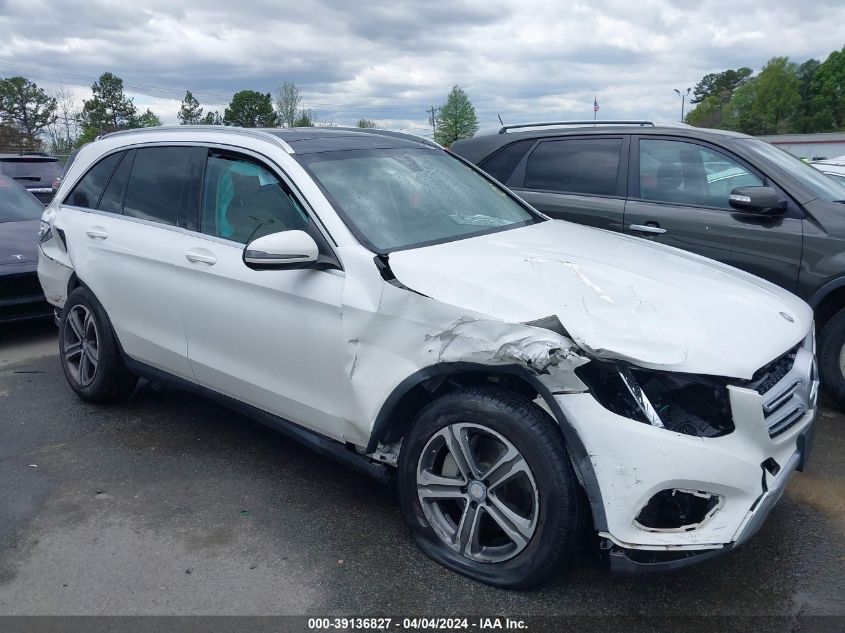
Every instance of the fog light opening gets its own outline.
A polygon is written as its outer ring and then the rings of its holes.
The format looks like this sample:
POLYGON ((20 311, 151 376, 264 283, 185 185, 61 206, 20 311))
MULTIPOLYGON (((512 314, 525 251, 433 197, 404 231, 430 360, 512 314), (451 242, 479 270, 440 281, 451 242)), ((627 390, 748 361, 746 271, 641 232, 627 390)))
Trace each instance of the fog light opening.
POLYGON ((641 510, 633 523, 638 527, 651 532, 685 532, 697 529, 719 510, 724 500, 721 496, 705 492, 679 489, 666 489, 655 494, 641 510))

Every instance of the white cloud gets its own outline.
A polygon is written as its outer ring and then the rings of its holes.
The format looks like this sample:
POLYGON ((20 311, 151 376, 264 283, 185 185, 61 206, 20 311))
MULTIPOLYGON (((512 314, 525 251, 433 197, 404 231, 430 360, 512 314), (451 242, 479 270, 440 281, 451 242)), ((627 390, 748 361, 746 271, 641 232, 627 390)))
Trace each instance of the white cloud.
MULTIPOLYGON (((348 125, 363 116, 397 128, 425 128, 428 106, 441 104, 453 83, 464 86, 478 109, 481 126, 495 125, 497 112, 507 121, 592 117, 592 98, 598 97, 603 118, 677 119, 680 103, 672 89, 693 86, 705 73, 743 66, 759 69, 769 56, 786 55, 797 61, 823 57, 844 44, 840 25, 845 21, 845 5, 837 0, 817 0, 811 3, 774 0, 752 4, 725 0, 604 0, 552 3, 542 0, 444 0, 355 3, 332 0, 306 3, 244 0, 234 4, 223 0, 139 0, 129 3, 100 0, 6 0, 0 18, 0 32, 12 35, 0 39, 0 75, 24 74, 43 84, 89 84, 106 69, 123 77, 129 94, 142 109, 148 106, 166 122, 174 122, 182 93, 190 88, 207 109, 221 110, 236 89, 274 90, 283 81, 294 81, 304 94, 304 102, 322 120, 348 125)), ((85 88, 73 88, 80 99, 89 95, 85 88)))

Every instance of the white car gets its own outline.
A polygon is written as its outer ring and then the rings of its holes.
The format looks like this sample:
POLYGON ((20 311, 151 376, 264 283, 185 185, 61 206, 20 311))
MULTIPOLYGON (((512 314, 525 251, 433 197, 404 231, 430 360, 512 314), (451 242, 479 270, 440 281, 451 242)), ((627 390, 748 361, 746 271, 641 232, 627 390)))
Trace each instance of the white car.
POLYGON ((585 523, 598 532, 614 570, 672 569, 722 553, 745 541, 759 528, 795 470, 802 470, 810 448, 818 385, 811 309, 796 296, 746 273, 686 252, 627 236, 546 218, 483 173, 428 141, 404 134, 335 128, 255 130, 186 126, 114 133, 82 148, 43 218, 39 274, 47 298, 60 312, 60 358, 71 388, 92 403, 128 397, 140 376, 175 382, 235 407, 329 455, 385 480, 396 477, 404 516, 418 545, 433 559, 469 577, 507 588, 537 584, 564 565, 585 523))
POLYGON ((809 163, 813 166, 838 182, 845 183, 845 156, 841 156, 836 158, 819 160, 809 163))

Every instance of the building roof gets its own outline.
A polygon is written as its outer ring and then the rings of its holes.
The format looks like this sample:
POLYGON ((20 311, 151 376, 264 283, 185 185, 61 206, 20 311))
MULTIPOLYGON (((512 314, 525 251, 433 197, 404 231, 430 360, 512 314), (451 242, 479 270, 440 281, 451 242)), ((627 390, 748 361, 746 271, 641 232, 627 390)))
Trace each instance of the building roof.
POLYGON ((826 143, 845 143, 845 132, 832 132, 828 133, 794 134, 768 135, 759 136, 760 139, 773 144, 803 144, 826 143))

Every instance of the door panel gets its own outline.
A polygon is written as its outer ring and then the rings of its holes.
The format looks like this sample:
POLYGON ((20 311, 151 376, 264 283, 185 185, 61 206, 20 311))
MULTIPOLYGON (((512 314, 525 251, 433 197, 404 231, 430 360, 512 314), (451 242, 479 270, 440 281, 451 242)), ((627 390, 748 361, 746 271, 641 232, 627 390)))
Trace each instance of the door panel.
POLYGON ((71 206, 64 206, 57 217, 57 226, 65 231, 69 251, 77 275, 93 292, 108 314, 123 350, 132 358, 191 381, 193 377, 187 357, 187 340, 179 305, 182 288, 179 276, 179 259, 185 249, 184 236, 176 227, 184 214, 187 168, 196 148, 180 147, 150 147, 108 155, 97 162, 75 186, 66 200, 71 206), (156 221, 130 218, 122 214, 126 199, 132 202, 138 213, 156 221))
POLYGON ((185 233, 186 244, 179 259, 185 286, 181 301, 188 337, 188 356, 199 384, 329 436, 343 439, 343 399, 332 396, 345 391, 347 378, 344 369, 341 305, 344 277, 339 271, 301 270, 252 270, 242 261, 245 244, 260 236, 287 230, 313 230, 312 221, 281 178, 271 169, 255 159, 232 152, 211 150, 207 157, 202 199, 196 224, 201 231, 185 233))
POLYGON ((707 144, 675 139, 642 137, 632 140, 630 194, 625 207, 624 223, 627 233, 703 255, 732 265, 762 277, 790 290, 796 287, 801 257, 802 241, 802 220, 796 217, 769 218, 735 211, 728 205, 728 197, 733 187, 766 185, 764 177, 735 157, 707 144))
POLYGON ((202 237, 189 235, 179 263, 186 283, 181 300, 188 336, 189 359, 198 382, 204 386, 307 427, 336 437, 343 414, 342 399, 331 396, 342 392, 345 378, 341 329, 341 301, 344 279, 341 275, 315 270, 251 270, 242 261, 242 245, 208 240, 202 237))
POLYGON ((109 214, 97 214, 66 207, 57 215, 57 226, 65 231, 68 247, 76 273, 92 291, 105 308, 124 351, 134 359, 189 380, 194 379, 187 358, 187 341, 179 306, 182 287, 179 278, 179 258, 185 250, 184 236, 175 231, 109 214))
POLYGON ((604 198, 596 196, 578 195, 548 192, 538 192, 521 189, 513 189, 517 194, 532 206, 553 218, 565 220, 594 227, 618 231, 623 231, 623 219, 625 207, 625 200, 620 198, 604 198))
POLYGON ((624 215, 626 231, 632 235, 659 242, 725 262, 730 262, 734 229, 731 221, 723 211, 706 209, 659 203, 630 200, 626 203, 624 215), (638 230, 638 226, 645 226, 663 230, 662 234, 638 230))

